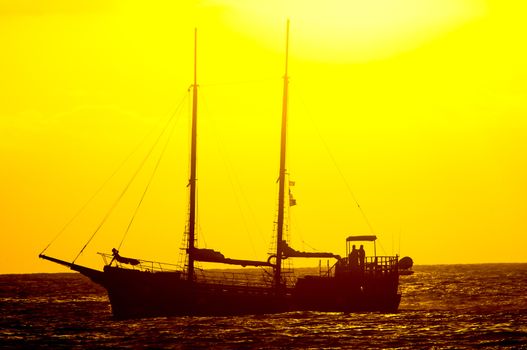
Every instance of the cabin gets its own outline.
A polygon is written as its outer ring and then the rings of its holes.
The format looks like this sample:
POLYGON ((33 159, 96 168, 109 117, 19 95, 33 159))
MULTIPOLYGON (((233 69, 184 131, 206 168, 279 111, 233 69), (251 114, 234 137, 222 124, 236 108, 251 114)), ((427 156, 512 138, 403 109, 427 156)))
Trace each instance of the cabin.
POLYGON ((377 237, 373 235, 367 236, 351 236, 346 239, 346 256, 340 258, 326 274, 317 276, 307 276, 299 278, 294 288, 293 295, 299 309, 312 309, 315 304, 320 311, 349 311, 374 310, 392 312, 396 312, 400 299, 398 288, 399 277, 398 270, 398 256, 377 256, 375 242, 377 237), (366 256, 363 249, 361 254, 355 246, 355 242, 373 242, 373 256, 366 256))

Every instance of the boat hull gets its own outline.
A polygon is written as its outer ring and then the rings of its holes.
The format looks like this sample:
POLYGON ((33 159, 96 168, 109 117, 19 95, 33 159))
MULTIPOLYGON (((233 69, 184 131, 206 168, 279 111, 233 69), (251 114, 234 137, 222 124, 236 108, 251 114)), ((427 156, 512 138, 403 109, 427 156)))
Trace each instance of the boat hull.
POLYGON ((101 285, 107 290, 113 315, 118 318, 130 318, 191 315, 207 316, 220 315, 264 314, 294 311, 361 312, 375 311, 392 313, 397 311, 402 296, 398 292, 398 274, 396 268, 385 272, 344 270, 332 277, 306 276, 298 279, 294 287, 280 290, 271 287, 257 286, 248 282, 244 284, 229 284, 222 280, 189 282, 181 272, 135 270, 107 265, 100 271, 77 265, 58 259, 41 255, 42 258, 64 265, 88 277, 94 282, 101 285))
POLYGON ((265 314, 295 311, 311 311, 356 312, 361 311, 396 312, 401 298, 396 289, 389 292, 384 288, 382 292, 371 290, 355 290, 336 278, 319 278, 303 279, 299 279, 295 288, 290 288, 277 292, 275 288, 193 282, 184 279, 180 272, 150 272, 126 269, 106 265, 102 277, 95 281, 107 289, 113 315, 118 318, 130 318, 191 315, 203 316, 257 314, 265 314))

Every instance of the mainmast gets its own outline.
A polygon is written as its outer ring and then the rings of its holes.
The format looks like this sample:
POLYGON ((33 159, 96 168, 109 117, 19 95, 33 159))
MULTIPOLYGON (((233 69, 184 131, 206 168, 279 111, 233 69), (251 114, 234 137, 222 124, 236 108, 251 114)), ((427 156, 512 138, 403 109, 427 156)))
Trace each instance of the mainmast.
POLYGON ((197 87, 198 89, 197 80, 197 28, 195 29, 194 52, 194 81, 192 87, 193 94, 192 115, 191 146, 191 155, 190 174, 189 185, 190 189, 189 210, 189 221, 188 244, 187 252, 188 254, 188 270, 187 277, 189 281, 193 281, 194 277, 194 256, 196 209, 196 181, 197 145, 197 87))
POLYGON ((288 61, 289 39, 289 21, 288 19, 286 29, 286 45, 285 68, 285 73, 283 79, 283 89, 282 112, 281 137, 280 162, 279 185, 279 194, 278 217, 277 228, 276 261, 274 280, 275 287, 279 290, 282 286, 281 275, 281 269, 283 246, 284 216, 285 204, 285 192, 286 170, 286 150, 287 128, 288 92, 289 79, 288 74, 288 61))

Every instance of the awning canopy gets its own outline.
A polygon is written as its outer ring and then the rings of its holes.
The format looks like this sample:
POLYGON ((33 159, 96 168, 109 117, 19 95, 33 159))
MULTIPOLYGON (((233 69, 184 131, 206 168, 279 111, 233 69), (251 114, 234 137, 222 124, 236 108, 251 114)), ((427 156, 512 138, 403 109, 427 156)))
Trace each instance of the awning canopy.
POLYGON ((273 266, 268 262, 257 261, 236 259, 225 258, 222 253, 211 249, 199 248, 194 248, 192 253, 194 260, 198 261, 218 263, 236 265, 240 265, 244 267, 249 266, 273 266))
POLYGON ((283 241, 282 244, 282 251, 284 258, 294 257, 313 258, 331 258, 340 259, 340 256, 332 253, 326 252, 304 252, 298 251, 290 247, 287 243, 288 242, 283 241))
POLYGON ((378 238, 374 235, 363 235, 359 236, 349 236, 346 240, 347 242, 354 241, 374 241, 378 238))

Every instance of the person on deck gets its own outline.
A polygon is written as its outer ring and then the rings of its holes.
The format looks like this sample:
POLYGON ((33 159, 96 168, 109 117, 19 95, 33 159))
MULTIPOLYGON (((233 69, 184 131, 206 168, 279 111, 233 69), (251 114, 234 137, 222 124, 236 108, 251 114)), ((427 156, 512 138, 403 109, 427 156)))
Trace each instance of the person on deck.
POLYGON ((358 249, 357 251, 355 244, 354 246, 353 244, 352 249, 349 255, 349 263, 351 267, 357 267, 358 265, 358 249))
POLYGON ((360 247, 358 251, 358 255, 359 265, 363 271, 365 267, 365 251, 363 245, 360 245, 360 247))

